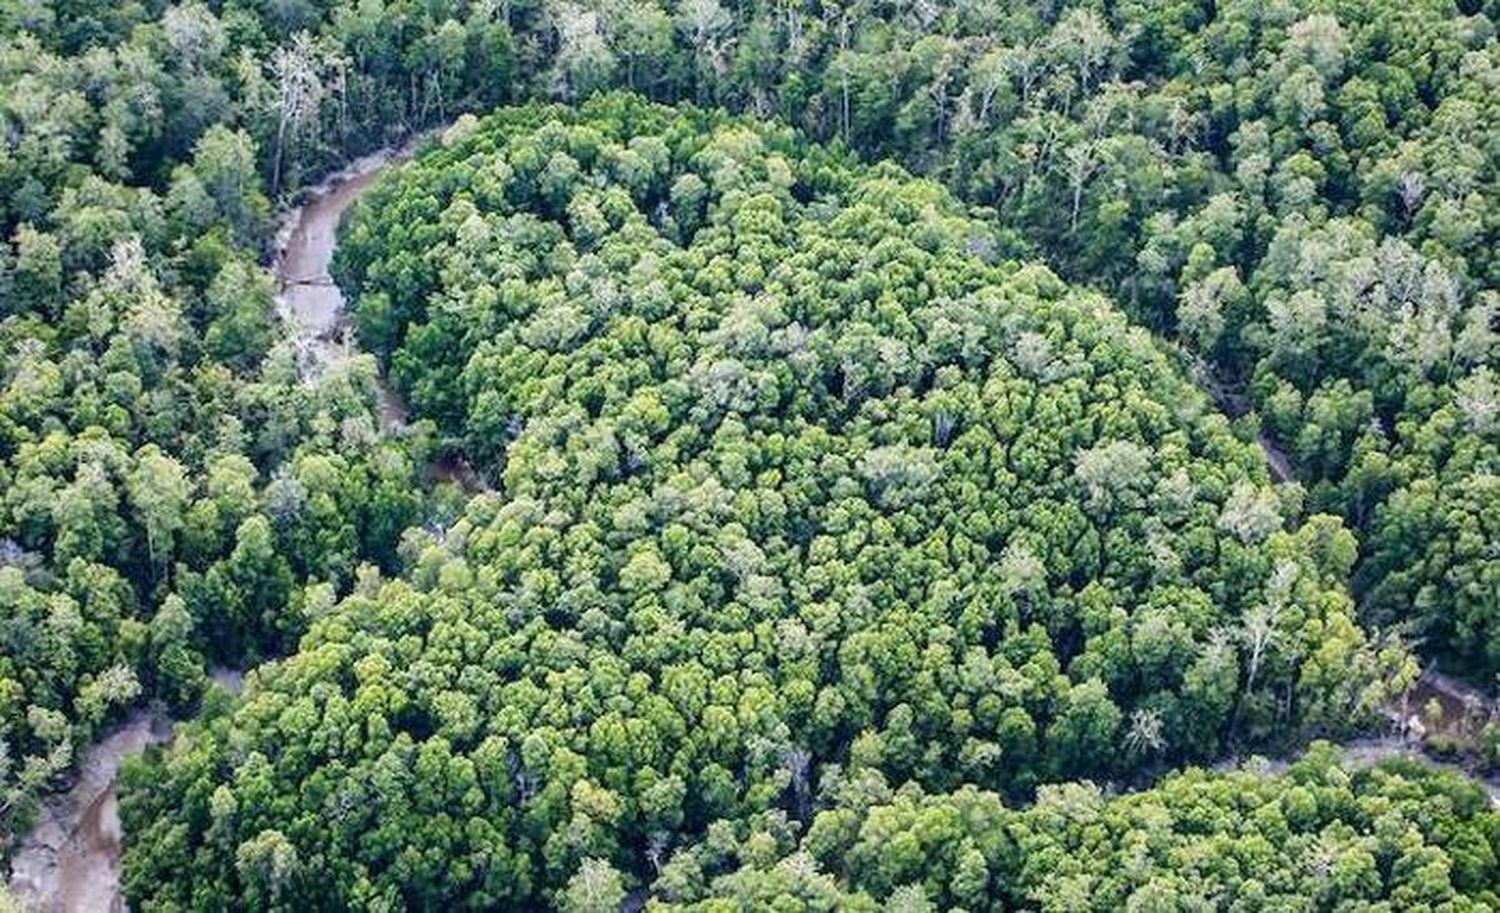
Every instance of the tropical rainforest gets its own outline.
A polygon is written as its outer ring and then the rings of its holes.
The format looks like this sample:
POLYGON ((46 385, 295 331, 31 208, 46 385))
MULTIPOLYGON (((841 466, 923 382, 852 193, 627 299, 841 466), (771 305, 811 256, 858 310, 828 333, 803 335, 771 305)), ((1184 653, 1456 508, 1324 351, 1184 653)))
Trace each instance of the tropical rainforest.
POLYGON ((1500 910, 1500 810, 1481 778, 1500 755, 1500 5, 1492 0, 127 0, 0 0, 0 859, 8 859, 99 738, 143 708, 177 725, 121 776, 122 897, 139 910, 1500 910), (352 159, 403 147, 415 158, 385 167, 340 225, 330 275, 345 304, 344 356, 324 360, 288 314, 277 256, 303 202, 352 159), (1460 713, 1410 699, 1432 668, 1468 683, 1460 713), (1362 760, 1350 745, 1393 729, 1413 746, 1405 758, 1362 760), (214 683, 222 669, 246 670, 242 693, 214 683))

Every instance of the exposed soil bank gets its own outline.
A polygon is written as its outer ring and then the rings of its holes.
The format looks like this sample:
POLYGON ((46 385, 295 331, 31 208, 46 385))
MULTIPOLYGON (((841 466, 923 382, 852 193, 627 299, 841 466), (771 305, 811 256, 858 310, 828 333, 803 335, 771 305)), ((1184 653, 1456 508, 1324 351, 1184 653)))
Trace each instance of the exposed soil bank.
MULTIPOLYGON (((33 828, 25 835, 11 861, 10 891, 25 909, 42 913, 115 913, 126 909, 119 885, 122 836, 116 792, 119 770, 125 760, 144 751, 147 746, 167 743, 175 723, 142 707, 83 752, 72 787, 41 802, 33 828)), ((235 669, 213 668, 209 679, 232 693, 238 693, 244 676, 235 669)))
MULTIPOLYGON (((1500 781, 1493 777, 1480 775, 1462 765, 1434 758, 1411 739, 1394 735, 1362 737, 1336 744, 1346 765, 1352 768, 1370 767, 1390 759, 1399 759, 1419 761, 1427 766, 1459 775, 1476 784, 1488 795, 1493 806, 1500 809, 1500 781)), ((1293 756, 1281 758, 1270 758, 1254 755, 1228 758, 1210 765, 1210 769, 1221 773, 1247 769, 1274 775, 1283 773, 1302 755, 1300 751, 1293 756)))
POLYGON ((30 911, 120 911, 125 908, 119 891, 121 831, 115 794, 116 779, 123 760, 170 738, 171 722, 156 718, 147 711, 138 710, 124 723, 88 749, 79 767, 77 781, 68 792, 47 799, 38 810, 37 821, 12 860, 11 892, 30 911))
MULTIPOLYGON (((298 348, 299 365, 305 377, 314 378, 354 354, 343 296, 329 273, 341 219, 349 207, 388 165, 409 158, 426 135, 415 136, 402 145, 364 156, 305 192, 306 202, 286 212, 277 235, 272 268, 276 278, 278 310, 298 348)), ((382 385, 380 409, 383 420, 392 427, 405 421, 404 403, 382 385)))

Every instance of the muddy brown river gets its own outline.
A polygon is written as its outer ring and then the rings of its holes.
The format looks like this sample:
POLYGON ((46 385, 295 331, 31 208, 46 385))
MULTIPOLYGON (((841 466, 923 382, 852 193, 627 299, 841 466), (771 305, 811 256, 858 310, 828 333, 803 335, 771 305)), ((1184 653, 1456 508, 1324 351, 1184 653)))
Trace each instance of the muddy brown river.
POLYGON ((170 738, 170 724, 152 717, 146 710, 140 710, 85 752, 73 788, 40 804, 36 821, 12 860, 10 890, 27 911, 56 911, 120 911, 125 908, 119 887, 121 830, 115 793, 118 771, 124 759, 170 738))
MULTIPOLYGON (((308 202, 291 213, 278 239, 278 255, 273 266, 277 280, 279 312, 298 348, 299 364, 305 378, 314 379, 355 354, 343 297, 328 271, 336 248, 337 234, 343 215, 386 167, 409 156, 416 145, 415 139, 406 145, 359 159, 312 191, 308 202)), ((379 389, 382 419, 389 425, 398 425, 406 419, 403 403, 382 384, 379 389)))
MULTIPOLYGON (((41 802, 35 825, 21 840, 11 861, 10 891, 26 910, 46 913, 117 913, 126 909, 120 883, 120 863, 123 837, 115 792, 119 771, 125 759, 171 739, 172 722, 140 709, 83 752, 72 787, 41 802)), ((416 139, 404 146, 365 157, 308 192, 308 202, 288 213, 279 234, 275 264, 278 311, 298 349, 299 367, 309 383, 354 354, 342 296, 328 273, 342 214, 390 163, 407 157, 416 144, 416 139)), ((381 384, 378 390, 382 423, 388 429, 404 424, 405 409, 399 398, 381 384)), ((237 694, 243 677, 235 670, 214 669, 210 677, 223 688, 237 694)))
MULTIPOLYGON (((338 230, 345 212, 388 166, 408 159, 429 134, 422 134, 396 148, 362 158, 311 191, 309 201, 292 214, 278 240, 278 256, 274 264, 278 290, 278 309, 297 346, 299 367, 304 377, 312 381, 360 352, 348 320, 347 303, 328 271, 336 248, 338 230)), ((488 489, 487 483, 464 459, 451 453, 439 456, 427 467, 432 480, 455 484, 471 494, 488 489)), ((379 418, 385 431, 399 431, 407 421, 407 408, 401 396, 380 377, 376 387, 379 418)))
MULTIPOLYGON (((11 861, 10 891, 26 910, 48 913, 115 913, 126 909, 120 887, 122 836, 115 785, 124 760, 171 739, 173 722, 140 708, 84 751, 73 784, 67 791, 49 797, 39 805, 36 822, 20 844, 11 861)), ((243 686, 243 672, 217 666, 208 675, 214 683, 235 695, 243 686)))

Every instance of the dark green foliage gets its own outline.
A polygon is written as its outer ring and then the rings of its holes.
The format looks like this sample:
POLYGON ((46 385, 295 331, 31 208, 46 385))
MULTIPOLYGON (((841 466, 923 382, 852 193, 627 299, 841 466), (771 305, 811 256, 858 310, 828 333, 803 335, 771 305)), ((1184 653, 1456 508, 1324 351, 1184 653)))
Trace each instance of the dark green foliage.
POLYGON ((848 910, 1021 909, 1089 911, 1211 909, 1340 909, 1385 904, 1394 909, 1490 910, 1500 903, 1500 821, 1482 790, 1450 774, 1439 774, 1416 762, 1394 762, 1358 770, 1339 763, 1337 751, 1323 744, 1279 775, 1257 770, 1220 775, 1193 770, 1137 794, 1108 798, 1090 783, 1044 787, 1035 804, 1023 810, 1007 809, 994 794, 970 788, 933 796, 910 784, 894 791, 876 772, 854 769, 824 787, 834 801, 801 837, 773 815, 721 829, 713 838, 673 858, 656 881, 657 910, 809 909, 848 910))
POLYGON ((232 717, 198 728, 126 808, 141 845, 127 867, 131 893, 145 905, 214 905, 240 895, 290 907, 520 905, 560 901, 592 857, 637 880, 719 821, 812 814, 817 783, 847 765, 943 791, 967 782, 1025 797, 1036 782, 1206 755, 1232 741, 1338 730, 1361 721, 1410 671, 1403 653, 1369 644, 1341 587, 1354 544, 1330 517, 1289 529, 1260 461, 1152 344, 1097 296, 1072 292, 1045 270, 983 260, 991 234, 941 189, 889 167, 862 169, 774 128, 612 96, 581 107, 508 110, 475 125, 370 193, 344 235, 341 276, 381 311, 394 378, 504 491, 476 498, 443 539, 416 544, 410 573, 317 613, 295 656, 262 670, 248 700, 232 717))
POLYGON ((209 692, 209 723, 138 777, 129 805, 132 895, 171 908, 534 906, 611 910, 648 882, 656 903, 742 908, 1321 908, 1493 907, 1495 823, 1463 789, 1413 770, 1352 776, 1321 759, 1282 779, 1183 777, 1141 797, 1103 801, 1077 786, 1049 790, 1030 812, 1000 806, 1055 778, 1136 774, 1242 743, 1287 742, 1357 726, 1412 670, 1393 628, 1480 682, 1500 671, 1499 6, 1494 0, 769 3, 714 0, 319 0, 139 2, 0 0, 0 850, 91 737, 132 705, 163 700, 178 714, 199 703, 206 665, 270 660, 242 709, 209 692), (531 107, 454 125, 440 150, 380 189, 347 233, 339 278, 360 292, 354 322, 368 357, 310 383, 280 322, 264 260, 275 206, 343 161, 464 113, 544 97, 572 104, 614 88, 753 115, 758 124, 609 97, 578 110, 531 107), (1157 332, 1220 379, 1233 433, 1141 330, 1157 332), (419 423, 395 436, 377 422, 376 364, 408 395, 419 423), (1258 431, 1284 452, 1300 485, 1270 487, 1250 442, 1258 431), (449 478, 496 491, 468 501, 449 478))

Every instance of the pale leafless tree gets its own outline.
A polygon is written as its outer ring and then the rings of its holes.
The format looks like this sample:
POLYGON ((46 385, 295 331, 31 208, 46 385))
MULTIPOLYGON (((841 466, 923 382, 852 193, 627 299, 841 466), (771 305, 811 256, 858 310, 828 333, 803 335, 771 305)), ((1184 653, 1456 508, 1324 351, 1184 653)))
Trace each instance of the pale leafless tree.
POLYGON ((315 126, 326 89, 320 50, 311 36, 303 32, 294 36, 290 42, 275 49, 271 57, 271 75, 276 88, 277 130, 273 154, 272 193, 277 195, 281 187, 286 148, 302 130, 315 126))

